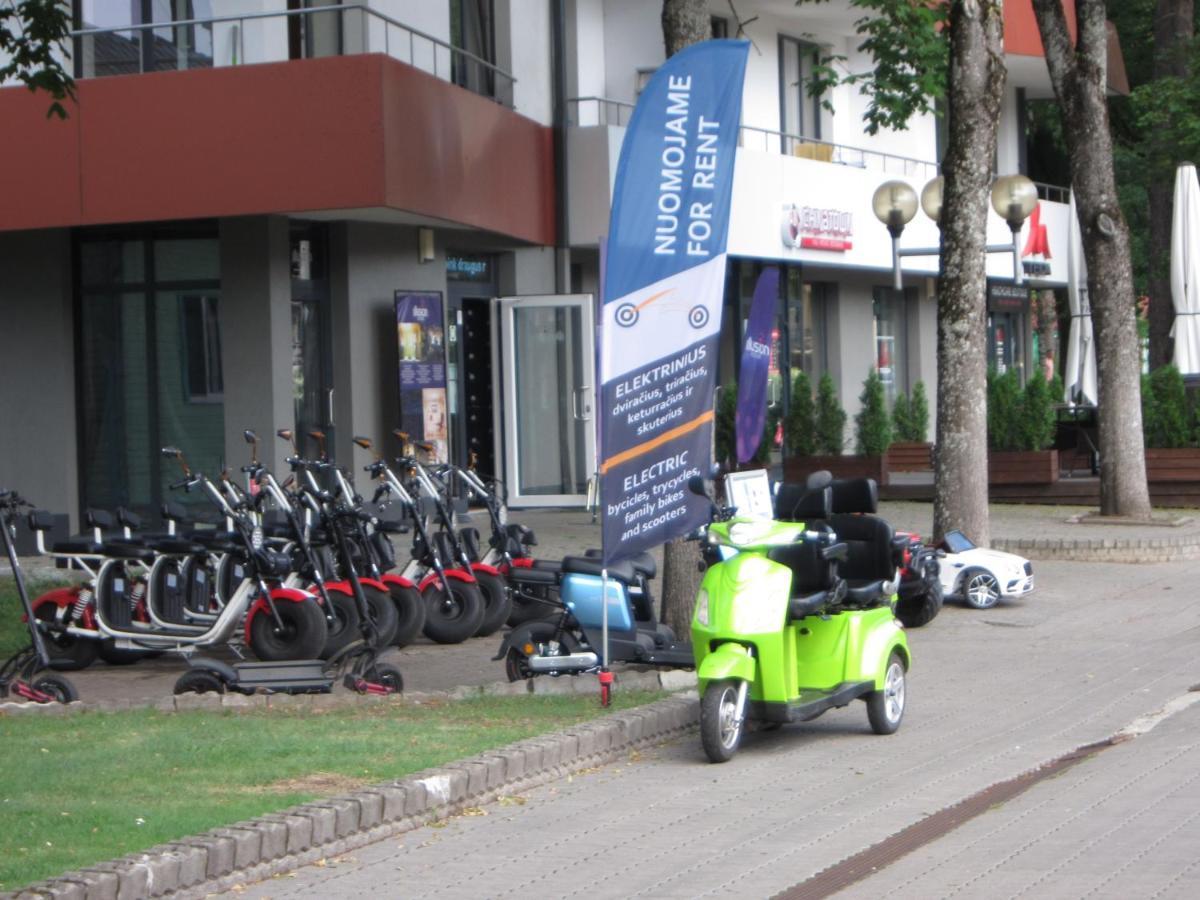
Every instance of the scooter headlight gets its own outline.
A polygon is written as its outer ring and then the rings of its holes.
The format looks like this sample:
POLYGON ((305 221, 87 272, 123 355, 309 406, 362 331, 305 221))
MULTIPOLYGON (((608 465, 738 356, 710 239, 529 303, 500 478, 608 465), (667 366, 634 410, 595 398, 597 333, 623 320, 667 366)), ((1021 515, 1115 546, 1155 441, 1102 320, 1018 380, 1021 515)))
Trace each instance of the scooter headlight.
POLYGON ((709 597, 706 590, 700 588, 697 598, 695 608, 695 617, 697 622, 701 625, 706 627, 710 625, 709 610, 709 597))

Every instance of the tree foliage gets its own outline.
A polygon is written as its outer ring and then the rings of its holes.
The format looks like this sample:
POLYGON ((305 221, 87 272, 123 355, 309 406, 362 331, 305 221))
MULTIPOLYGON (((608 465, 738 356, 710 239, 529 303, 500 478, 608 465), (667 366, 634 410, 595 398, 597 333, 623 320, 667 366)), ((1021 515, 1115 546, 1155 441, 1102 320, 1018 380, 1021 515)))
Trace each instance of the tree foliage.
POLYGON ((68 115, 61 101, 74 97, 74 83, 56 55, 56 50, 64 52, 71 25, 69 5, 56 0, 8 0, 0 3, 0 83, 14 79, 34 91, 41 90, 50 94, 52 101, 47 114, 64 118, 68 115))
POLYGON ((790 408, 785 421, 785 435, 789 454, 804 456, 813 455, 816 451, 817 440, 816 427, 816 408, 814 402, 811 381, 805 371, 799 370, 793 379, 790 408))
MULTIPOLYGON (((828 109, 828 91, 839 84, 849 84, 861 89, 868 99, 868 107, 864 116, 867 133, 874 135, 881 129, 905 130, 912 115, 933 112, 936 101, 945 96, 950 49, 943 30, 948 21, 949 4, 896 2, 892 0, 850 0, 849 6, 865 13, 855 23, 855 30, 863 39, 857 49, 871 58, 874 68, 869 71, 848 71, 846 57, 834 53, 820 57, 809 84, 809 94, 822 98, 828 109)), ((829 0, 797 0, 797 5, 823 3, 829 0)))
POLYGON ((841 454, 844 449, 846 414, 839 401, 835 384, 829 372, 824 372, 819 380, 816 404, 816 449, 819 454, 834 455, 841 454))
POLYGON ((892 443, 892 425, 883 384, 877 370, 873 368, 869 371, 859 398, 861 406, 855 418, 856 451, 859 455, 876 456, 882 455, 892 443))
POLYGON ((1196 445, 1196 415, 1189 402, 1183 377, 1174 365, 1166 365, 1155 370, 1142 380, 1143 426, 1146 446, 1156 448, 1180 448, 1196 445))

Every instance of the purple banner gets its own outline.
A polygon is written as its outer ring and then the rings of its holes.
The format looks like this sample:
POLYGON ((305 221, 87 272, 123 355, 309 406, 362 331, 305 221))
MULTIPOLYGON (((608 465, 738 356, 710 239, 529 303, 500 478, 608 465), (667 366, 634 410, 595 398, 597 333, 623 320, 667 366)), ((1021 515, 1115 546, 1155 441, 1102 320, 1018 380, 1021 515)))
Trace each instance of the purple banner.
POLYGON ((744 341, 738 385, 738 396, 735 416, 737 459, 739 464, 747 462, 757 454, 763 434, 767 410, 767 390, 771 351, 772 331, 777 314, 779 271, 776 267, 766 267, 760 275, 754 293, 744 341))
POLYGON ((444 463, 448 458, 448 415, 446 389, 446 346, 441 292, 395 291, 395 305, 399 354, 400 428, 415 439, 433 443, 436 460, 444 463))

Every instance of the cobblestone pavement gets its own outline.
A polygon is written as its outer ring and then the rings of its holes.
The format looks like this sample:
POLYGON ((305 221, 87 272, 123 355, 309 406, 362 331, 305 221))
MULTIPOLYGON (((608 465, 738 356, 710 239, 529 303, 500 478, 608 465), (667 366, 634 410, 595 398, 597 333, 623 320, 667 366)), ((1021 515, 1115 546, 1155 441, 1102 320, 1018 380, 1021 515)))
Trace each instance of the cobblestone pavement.
MULTIPOLYGON (((241 897, 503 897, 535 894, 559 897, 761 897, 784 890, 957 802, 1079 747, 1106 738, 1200 682, 1196 645, 1200 611, 1189 588, 1200 574, 1200 562, 1149 565, 1038 563, 1038 591, 1028 599, 980 613, 950 604, 933 624, 910 634, 914 657, 905 725, 891 738, 870 735, 861 703, 811 722, 748 736, 738 757, 722 767, 708 764, 694 735, 461 816, 240 891, 241 897)), ((905 896, 1086 896, 1110 897, 1194 895, 1196 787, 1194 741, 1197 706, 1146 735, 1105 751, 940 838, 850 889, 852 896, 878 896, 902 887, 905 896)))

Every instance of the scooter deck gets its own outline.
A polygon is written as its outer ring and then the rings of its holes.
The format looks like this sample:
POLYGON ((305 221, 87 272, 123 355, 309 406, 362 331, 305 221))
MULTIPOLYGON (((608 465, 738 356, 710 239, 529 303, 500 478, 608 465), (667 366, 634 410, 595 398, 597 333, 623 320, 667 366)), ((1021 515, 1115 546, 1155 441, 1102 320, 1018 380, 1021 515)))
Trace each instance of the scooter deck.
POLYGON ((319 660, 281 661, 267 662, 241 662, 230 666, 219 661, 201 658, 191 661, 192 669, 209 670, 220 674, 232 690, 248 694, 261 690, 283 693, 330 693, 335 679, 333 675, 328 673, 326 662, 319 660))
POLYGON ((874 682, 844 682, 829 690, 807 689, 802 691, 798 697, 788 702, 750 701, 749 718, 764 721, 786 723, 809 721, 834 708, 843 707, 875 690, 874 682))
POLYGON ((648 652, 645 656, 632 662, 664 667, 681 668, 695 668, 695 660, 691 643, 674 642, 648 652))

